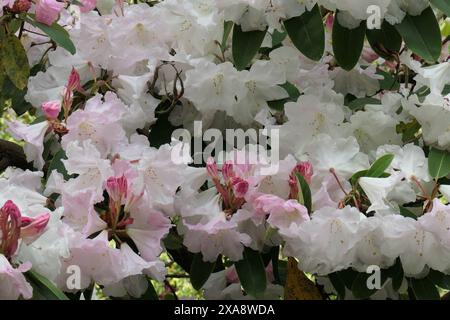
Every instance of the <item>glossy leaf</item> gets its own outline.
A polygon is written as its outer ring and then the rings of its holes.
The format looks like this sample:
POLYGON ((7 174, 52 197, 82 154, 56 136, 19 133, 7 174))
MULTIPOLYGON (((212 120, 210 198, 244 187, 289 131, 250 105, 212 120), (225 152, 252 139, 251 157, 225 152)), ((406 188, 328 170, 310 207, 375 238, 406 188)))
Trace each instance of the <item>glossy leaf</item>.
POLYGON ((448 151, 438 150, 440 149, 431 148, 428 158, 429 173, 433 178, 438 179, 447 176, 450 172, 450 154, 448 151))
POLYGON ((400 24, 394 25, 402 37, 405 43, 409 49, 427 61, 432 62, 436 61, 440 56, 442 47, 441 40, 441 35, 438 23, 431 7, 427 7, 419 16, 414 16, 407 14, 400 24))
POLYGON ((313 60, 320 60, 323 55, 325 46, 325 32, 320 9, 318 4, 316 4, 311 11, 305 11, 302 15, 288 19, 284 23, 286 31, 296 48, 307 57, 313 60))
POLYGON ((242 70, 246 68, 251 62, 254 57, 257 53, 260 48, 265 36, 267 30, 261 31, 257 30, 253 31, 243 32, 240 25, 235 24, 233 29, 232 48, 232 53, 235 66, 238 70, 242 70))
POLYGON ((196 290, 200 290, 205 283, 208 279, 213 271, 215 267, 215 262, 212 263, 203 261, 203 257, 201 253, 195 254, 191 265, 190 272, 190 280, 192 285, 196 290))
POLYGON ((264 292, 266 288, 266 273, 263 261, 259 252, 255 251, 252 249, 245 247, 243 254, 243 259, 239 261, 235 262, 236 270, 242 286, 246 292, 254 297, 258 298, 260 294, 264 292))

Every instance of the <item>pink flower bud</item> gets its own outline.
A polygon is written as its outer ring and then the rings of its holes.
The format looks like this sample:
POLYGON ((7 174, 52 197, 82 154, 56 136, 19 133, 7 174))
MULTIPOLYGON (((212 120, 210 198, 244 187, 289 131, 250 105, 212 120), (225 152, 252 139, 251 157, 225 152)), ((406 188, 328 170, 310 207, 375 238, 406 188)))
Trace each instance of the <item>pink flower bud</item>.
POLYGON ((222 174, 225 180, 227 181, 233 177, 235 176, 234 170, 233 169, 233 165, 231 161, 227 161, 222 167, 222 174))
POLYGON ((212 179, 216 180, 220 179, 218 177, 218 168, 216 163, 213 157, 209 157, 206 162, 206 168, 209 175, 212 179))
POLYGON ((303 176, 308 183, 311 183, 311 181, 313 174, 313 168, 311 163, 306 161, 307 162, 302 162, 298 163, 294 169, 292 170, 291 177, 292 175, 295 179, 295 174, 298 173, 303 176))
POLYGON ((126 199, 128 190, 128 182, 126 177, 124 176, 120 176, 122 177, 109 177, 106 183, 106 190, 111 199, 115 202, 122 202, 122 200, 126 199))
POLYGON ((333 28, 334 20, 334 15, 332 14, 328 14, 326 21, 326 27, 330 32, 333 28))
POLYGON ((50 101, 43 103, 41 107, 46 117, 51 120, 57 119, 58 116, 61 110, 61 103, 58 101, 50 101))
POLYGON ((22 217, 20 237, 28 244, 34 241, 37 237, 41 235, 46 227, 50 219, 50 214, 46 213, 33 218, 26 217, 22 217))
POLYGON ((96 7, 97 1, 98 0, 80 0, 82 6, 80 6, 80 10, 82 13, 86 13, 91 11, 96 7))
POLYGON ((11 10, 11 12, 18 14, 25 12, 26 12, 30 9, 31 5, 31 1, 29 0, 16 0, 11 10))
POLYGON ((10 257, 16 252, 18 245, 18 241, 20 236, 21 218, 21 214, 19 208, 9 199, 0 210, 0 223, 1 237, 0 250, 6 257, 10 257))
POLYGON ((76 69, 74 68, 73 67, 69 77, 67 87, 68 90, 71 91, 77 90, 78 91, 83 91, 82 87, 81 86, 80 76, 76 69))
POLYGON ((64 2, 59 2, 55 0, 37 0, 36 5, 36 16, 35 16, 37 21, 45 24, 50 26, 58 20, 60 13, 64 7, 64 2))
POLYGON ((234 191, 235 196, 239 198, 243 198, 247 192, 249 188, 249 183, 241 178, 239 177, 236 177, 232 178, 232 183, 234 191))
POLYGON ((377 53, 373 50, 370 48, 366 48, 368 47, 364 48, 362 53, 362 57, 366 62, 371 63, 378 59, 379 57, 377 53))

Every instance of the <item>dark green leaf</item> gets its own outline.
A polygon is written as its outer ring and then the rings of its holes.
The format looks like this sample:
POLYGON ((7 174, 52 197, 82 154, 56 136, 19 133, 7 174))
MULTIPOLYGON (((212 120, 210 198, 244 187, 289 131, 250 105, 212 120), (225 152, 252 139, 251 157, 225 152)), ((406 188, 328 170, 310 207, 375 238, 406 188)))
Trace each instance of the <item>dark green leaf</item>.
POLYGON ((289 98, 277 100, 269 101, 267 102, 270 108, 277 111, 282 111, 284 108, 285 103, 290 102, 297 102, 299 95, 300 97, 300 93, 296 86, 291 83, 287 82, 281 85, 280 86, 289 94, 289 98))
POLYGON ((400 259, 401 258, 397 258, 395 264, 388 269, 386 271, 387 276, 391 278, 392 280, 392 286, 394 290, 394 291, 398 291, 400 288, 403 282, 404 277, 404 273, 400 259))
POLYGON ((251 295, 257 298, 265 291, 266 287, 266 273, 262 259, 260 253, 251 249, 246 247, 243 253, 243 259, 235 263, 236 270, 242 286, 247 294, 251 295))
POLYGON ((410 278, 410 285, 413 292, 415 296, 418 300, 439 300, 440 296, 438 291, 436 287, 431 280, 427 277, 428 278, 418 279, 410 278))
POLYGON ((251 62, 254 57, 257 53, 260 48, 265 36, 267 30, 261 31, 257 30, 255 31, 243 32, 240 25, 234 25, 232 44, 232 53, 235 66, 238 70, 242 70, 246 68, 251 62))
POLYGON ((45 24, 35 21, 33 15, 28 15, 33 18, 25 18, 25 21, 37 28, 41 30, 46 34, 58 45, 65 49, 72 54, 76 54, 76 50, 75 46, 70 38, 69 33, 61 26, 56 22, 53 25, 49 26, 45 24))
POLYGON ((16 36, 12 35, 6 35, 2 40, 0 44, 0 59, 2 62, 3 70, 8 76, 11 81, 19 90, 23 90, 27 86, 28 78, 30 73, 30 69, 28 60, 26 52, 20 40, 16 36))
POLYGON ((427 61, 432 62, 436 61, 439 57, 442 49, 440 28, 433 11, 430 6, 417 16, 414 16, 407 14, 400 24, 395 25, 395 26, 409 49, 427 61))
POLYGON ((299 203, 303 204, 307 209, 309 214, 313 213, 312 212, 312 202, 311 191, 309 186, 307 182, 304 178, 300 173, 296 173, 297 180, 298 182, 299 192, 298 199, 299 203))
POLYGON ((6 101, 11 100, 11 106, 17 115, 21 115, 28 111, 32 107, 29 103, 25 101, 25 95, 28 89, 19 90, 11 81, 8 77, 5 77, 0 92, 0 105, 3 105, 6 101))
POLYGON ((365 273, 359 273, 354 280, 352 284, 351 290, 355 298, 360 299, 364 299, 368 298, 378 290, 374 289, 369 289, 367 285, 367 281, 371 274, 365 273))
POLYGON ((337 272, 335 272, 328 275, 329 279, 337 293, 340 298, 343 299, 345 298, 346 288, 345 284, 337 272))
POLYGON ((440 149, 431 148, 428 158, 429 173, 433 178, 438 179, 447 176, 450 172, 450 154, 448 151, 438 150, 440 149))
POLYGON ((41 299, 48 300, 68 300, 68 297, 50 281, 41 275, 31 269, 30 271, 26 272, 25 275, 27 279, 33 287, 33 295, 41 299))
POLYGON ((368 97, 364 98, 357 98, 351 101, 346 105, 353 111, 363 110, 365 106, 369 104, 373 104, 380 105, 381 103, 381 101, 377 99, 368 97))
POLYGON ((321 12, 318 4, 317 3, 311 11, 305 11, 302 15, 286 20, 284 23, 285 28, 294 45, 307 57, 313 60, 320 60, 323 55, 325 46, 325 35, 321 12))
POLYGON ((49 165, 47 173, 47 177, 49 177, 52 171, 55 170, 61 174, 62 174, 65 180, 69 180, 71 176, 68 174, 63 162, 61 161, 67 159, 67 157, 64 150, 61 149, 61 150, 56 153, 53 158, 49 165))
POLYGON ((400 214, 405 217, 413 218, 413 219, 417 220, 417 215, 416 215, 412 212, 403 206, 399 206, 400 214))
POLYGON ((213 271, 215 267, 215 262, 212 263, 203 261, 203 257, 201 253, 194 254, 194 256, 190 270, 190 280, 192 285, 195 290, 200 290, 205 283, 208 279, 213 271))
MULTIPOLYGON (((356 28, 352 29, 348 29, 340 25, 339 19, 335 19, 333 26, 332 37, 332 43, 333 47, 334 55, 337 61, 342 68, 348 71, 352 69, 357 63, 361 54, 363 48, 366 28, 366 22, 362 21, 360 25, 356 28)), ((335 14, 338 16, 340 15, 337 13, 335 14)))
POLYGON ((401 87, 398 81, 394 76, 387 72, 380 69, 378 69, 376 73, 384 77, 383 78, 382 80, 379 80, 380 88, 380 89, 385 90, 397 90, 401 87))
POLYGON ((447 17, 450 17, 450 0, 430 0, 431 4, 447 15, 447 17))
POLYGON ((392 154, 385 154, 375 161, 369 169, 366 174, 367 177, 371 177, 376 178, 380 177, 390 165, 394 159, 394 155, 392 154))
POLYGON ((386 59, 392 58, 392 53, 398 53, 400 50, 402 42, 402 38, 396 29, 391 24, 384 20, 381 26, 381 29, 367 29, 366 34, 368 40, 371 46, 377 54, 386 59))
POLYGON ((428 278, 436 285, 444 289, 449 290, 450 290, 450 275, 447 275, 441 272, 434 270, 431 269, 428 275, 428 278))
POLYGON ((287 36, 287 32, 281 32, 277 30, 274 30, 272 34, 272 47, 274 48, 280 46, 284 40, 287 36))

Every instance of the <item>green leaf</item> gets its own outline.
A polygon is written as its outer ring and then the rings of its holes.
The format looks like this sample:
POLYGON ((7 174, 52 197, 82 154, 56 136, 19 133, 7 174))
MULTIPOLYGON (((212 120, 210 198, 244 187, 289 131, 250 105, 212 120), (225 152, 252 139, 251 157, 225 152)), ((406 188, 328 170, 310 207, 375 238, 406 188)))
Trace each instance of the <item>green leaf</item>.
POLYGON ((400 214, 405 217, 411 218, 417 220, 417 215, 415 214, 411 211, 405 207, 403 206, 399 206, 400 214))
POLYGON ((449 152, 433 148, 431 148, 428 158, 429 173, 434 179, 438 179, 447 176, 450 172, 450 154, 449 152))
POLYGON ((351 290, 355 298, 360 299, 364 299, 368 298, 378 290, 374 289, 369 289, 367 285, 367 281, 371 274, 365 273, 359 273, 354 280, 352 284, 351 290))
POLYGON ((260 48, 265 36, 267 30, 261 31, 257 30, 255 31, 243 32, 240 25, 234 25, 232 44, 232 53, 235 66, 238 70, 242 70, 246 68, 251 62, 253 58, 257 53, 260 48))
POLYGON ((403 282, 404 277, 404 273, 400 259, 401 258, 397 258, 395 264, 388 269, 386 271, 387 276, 391 278, 392 280, 392 286, 394 290, 394 291, 398 291, 400 288, 403 282))
POLYGON ((272 48, 274 48, 280 46, 287 36, 287 32, 281 32, 277 30, 274 30, 272 34, 272 48))
POLYGON ((246 247, 243 253, 243 259, 235 263, 236 270, 242 286, 247 294, 251 295, 257 298, 265 291, 266 287, 266 273, 262 259, 260 253, 251 249, 246 247))
POLYGON ((270 108, 275 110, 278 111, 282 111, 284 108, 285 103, 290 102, 295 102, 299 99, 300 93, 296 86, 289 82, 287 82, 279 86, 285 89, 289 96, 289 98, 282 99, 269 101, 267 102, 270 108))
MULTIPOLYGON (((342 68, 349 71, 357 64, 363 48, 366 28, 366 22, 362 21, 358 27, 353 29, 348 29, 340 25, 339 19, 335 19, 333 26, 332 37, 332 42, 334 55, 337 61, 342 68)), ((338 13, 335 14, 338 16, 338 13)))
POLYGON ((434 62, 439 58, 442 46, 441 41, 441 35, 438 22, 430 6, 417 16, 412 16, 407 14, 400 24, 395 25, 397 30, 403 38, 405 43, 409 49, 424 59, 428 62, 434 62))
POLYGON ((368 40, 371 46, 375 52, 383 58, 388 59, 392 58, 392 53, 398 53, 400 50, 402 42, 402 38, 396 29, 391 24, 384 20, 381 26, 381 29, 367 29, 366 34, 368 40))
POLYGON ((25 21, 37 28, 41 30, 51 38, 56 44, 65 49, 72 54, 76 54, 76 50, 75 46, 70 38, 69 33, 61 26, 56 22, 50 26, 36 21, 34 19, 34 15, 28 15, 33 18, 31 19, 26 16, 25 21))
POLYGON ((333 286, 337 293, 340 298, 343 299, 345 298, 346 288, 345 284, 337 272, 335 272, 330 274, 329 273, 328 277, 333 286))
POLYGON ((392 154, 385 154, 375 161, 369 169, 366 174, 366 177, 370 177, 377 178, 381 176, 390 165, 394 159, 394 155, 392 154))
POLYGON ((450 17, 450 1, 448 0, 430 0, 431 4, 447 15, 447 17, 450 17))
POLYGON ((233 22, 231 21, 225 21, 224 24, 224 31, 222 40, 221 44, 222 50, 226 50, 224 49, 226 48, 228 39, 233 27, 233 22))
POLYGON ((20 90, 16 87, 8 77, 4 77, 2 86, 0 89, 0 105, 3 105, 6 101, 11 100, 11 106, 16 113, 20 116, 26 112, 32 107, 29 103, 25 101, 25 96, 27 89, 20 90))
POLYGON ((205 283, 208 279, 213 271, 216 263, 207 262, 203 261, 203 257, 201 253, 195 254, 191 265, 190 272, 190 280, 192 285, 195 290, 200 290, 205 283))
POLYGON ((410 278, 410 285, 413 292, 415 296, 418 300, 439 300, 440 296, 438 291, 436 287, 431 280, 427 277, 428 278, 418 279, 410 278))
POLYGON ((41 275, 31 269, 30 271, 26 272, 25 275, 27 279, 33 287, 33 296, 45 300, 69 300, 67 296, 50 281, 41 275))
POLYGON ((312 202, 311 191, 309 186, 307 182, 304 178, 300 173, 296 173, 299 189, 299 196, 298 194, 299 200, 298 198, 299 203, 303 204, 307 209, 309 214, 313 213, 312 212, 312 202))
POLYGON ((69 180, 71 176, 68 174, 66 169, 62 160, 66 160, 67 158, 65 151, 61 149, 54 156, 48 168, 47 175, 47 177, 49 177, 52 171, 55 170, 61 174, 62 174, 65 180, 69 180))
POLYGON ((165 237, 163 241, 165 248, 172 250, 177 250, 182 248, 183 244, 182 245, 183 239, 175 232, 173 232, 172 229, 166 237, 165 237))
POLYGON ((357 98, 351 101, 346 105, 353 111, 363 110, 365 106, 369 104, 373 104, 380 105, 381 103, 381 101, 377 99, 368 97, 364 97, 366 98, 357 98))
POLYGON ((2 40, 0 44, 0 58, 4 70, 13 84, 20 90, 22 90, 26 88, 30 72, 30 68, 26 52, 20 40, 16 36, 12 35, 6 35, 2 40))
POLYGON ((159 300, 159 297, 151 281, 152 280, 148 280, 148 287, 146 291, 141 297, 137 298, 135 298, 131 297, 130 300, 159 300))
POLYGON ((380 89, 385 90, 397 90, 401 87, 398 81, 394 76, 387 72, 380 69, 378 69, 376 73, 377 74, 383 76, 383 80, 379 80, 380 89))
POLYGON ((444 289, 449 290, 450 290, 450 275, 447 275, 441 272, 431 269, 427 277, 436 285, 444 289))
POLYGON ((302 15, 286 20, 284 23, 285 28, 290 38, 297 49, 307 57, 313 60, 320 60, 323 55, 325 46, 325 35, 321 12, 318 4, 317 3, 311 11, 305 11, 302 15))

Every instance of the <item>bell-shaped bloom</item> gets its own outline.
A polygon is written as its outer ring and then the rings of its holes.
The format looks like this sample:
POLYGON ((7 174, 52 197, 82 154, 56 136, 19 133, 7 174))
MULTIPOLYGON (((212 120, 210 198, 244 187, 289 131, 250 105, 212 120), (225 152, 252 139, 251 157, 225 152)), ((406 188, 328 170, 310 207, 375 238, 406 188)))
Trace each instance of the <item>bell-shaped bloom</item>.
POLYGON ((64 7, 64 2, 59 2, 56 0, 38 0, 36 4, 36 21, 40 22, 50 26, 58 20, 60 13, 64 7))

